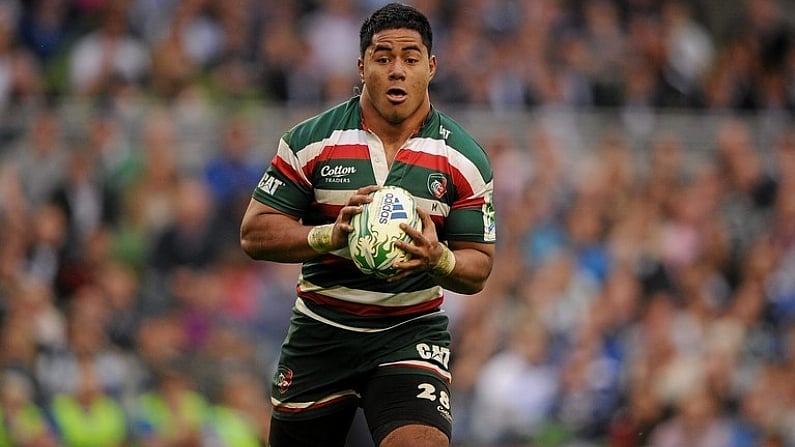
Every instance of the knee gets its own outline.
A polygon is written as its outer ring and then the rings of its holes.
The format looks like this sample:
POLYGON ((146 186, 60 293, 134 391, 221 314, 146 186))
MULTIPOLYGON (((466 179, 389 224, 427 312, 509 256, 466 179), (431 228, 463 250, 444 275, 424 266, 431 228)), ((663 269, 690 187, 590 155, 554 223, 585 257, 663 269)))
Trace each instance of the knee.
POLYGON ((431 426, 415 424, 398 427, 388 434, 379 445, 379 447, 448 447, 450 442, 447 436, 439 429, 431 426))

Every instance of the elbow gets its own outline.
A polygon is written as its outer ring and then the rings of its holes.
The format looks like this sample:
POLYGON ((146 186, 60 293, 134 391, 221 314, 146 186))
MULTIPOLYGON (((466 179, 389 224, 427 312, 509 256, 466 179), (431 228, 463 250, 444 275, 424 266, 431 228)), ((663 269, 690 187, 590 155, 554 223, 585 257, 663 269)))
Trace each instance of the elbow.
POLYGON ((477 278, 472 280, 468 285, 467 289, 464 293, 469 295, 473 295, 481 292, 485 289, 487 281, 491 274, 493 265, 490 261, 487 267, 486 265, 483 270, 482 275, 477 278))
POLYGON ((445 288, 454 292, 466 295, 473 295, 482 292, 485 288, 488 277, 488 275, 476 278, 471 278, 464 280, 462 279, 449 281, 444 281, 440 284, 445 288))
POLYGON ((246 230, 241 230, 240 238, 239 242, 242 250, 246 255, 255 260, 259 259, 257 254, 259 250, 256 243, 254 239, 248 236, 246 230))
POLYGON ((240 244, 242 250, 248 257, 252 259, 257 259, 254 255, 254 251, 252 247, 252 244, 244 239, 241 239, 240 244))
POLYGON ((467 287, 460 291, 460 293, 468 295, 473 295, 479 293, 484 290, 486 282, 485 277, 482 281, 471 283, 467 287))

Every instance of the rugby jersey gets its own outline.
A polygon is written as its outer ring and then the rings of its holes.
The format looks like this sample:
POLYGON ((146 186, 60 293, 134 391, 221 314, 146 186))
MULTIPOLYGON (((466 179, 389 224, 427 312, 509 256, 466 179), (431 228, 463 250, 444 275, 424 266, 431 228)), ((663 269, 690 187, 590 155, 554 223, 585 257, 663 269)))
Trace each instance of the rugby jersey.
MULTIPOLYGON (((280 211, 299 218, 308 226, 334 222, 340 210, 358 188, 371 184, 400 186, 415 196, 418 205, 431 215, 441 241, 470 241, 493 244, 496 240, 493 198, 493 173, 486 152, 458 123, 433 108, 424 123, 398 151, 392 165, 388 165, 383 145, 378 137, 367 129, 362 119, 358 95, 293 127, 281 137, 276 155, 253 193, 253 198, 280 211)), ((349 250, 345 248, 311 259, 303 264, 297 286, 296 310, 320 321, 355 330, 382 330, 409 319, 438 310, 443 300, 443 291, 426 272, 418 273, 392 284, 360 272, 351 261, 349 250)))

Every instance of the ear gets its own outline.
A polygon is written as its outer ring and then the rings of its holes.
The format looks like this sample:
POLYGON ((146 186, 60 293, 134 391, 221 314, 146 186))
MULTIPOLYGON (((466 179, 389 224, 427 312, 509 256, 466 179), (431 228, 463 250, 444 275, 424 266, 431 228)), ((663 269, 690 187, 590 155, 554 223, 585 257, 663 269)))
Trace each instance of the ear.
POLYGON ((431 55, 429 58, 429 79, 433 79, 434 76, 437 68, 437 60, 435 55, 431 55))
POLYGON ((357 63, 357 68, 358 74, 362 83, 364 83, 364 63, 362 58, 358 58, 357 63))

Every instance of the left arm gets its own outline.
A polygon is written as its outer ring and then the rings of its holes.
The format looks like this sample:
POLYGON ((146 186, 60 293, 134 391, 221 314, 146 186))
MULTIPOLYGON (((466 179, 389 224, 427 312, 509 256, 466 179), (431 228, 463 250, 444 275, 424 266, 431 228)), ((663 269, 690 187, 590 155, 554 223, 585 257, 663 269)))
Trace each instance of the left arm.
POLYGON ((460 241, 451 241, 447 247, 439 240, 432 220, 427 212, 422 209, 417 209, 423 221, 423 228, 421 232, 401 223, 401 226, 413 239, 413 243, 395 242, 398 247, 410 253, 412 257, 407 261, 395 263, 395 267, 405 271, 388 279, 392 281, 401 279, 415 271, 428 271, 440 286, 451 291, 464 294, 474 294, 482 290, 492 269, 495 250, 494 244, 460 241), (454 261, 452 270, 448 273, 438 274, 440 263, 447 263, 451 261, 445 251, 450 251, 454 261))
MULTIPOLYGON (((466 294, 473 294, 481 291, 492 269, 495 249, 494 244, 467 242, 451 242, 448 246, 456 260, 454 268, 450 274, 443 276, 434 276, 436 282, 444 288, 456 292, 466 294)), ((437 252, 433 247, 431 252, 437 252)), ((442 247, 437 251, 441 253, 442 247)))

